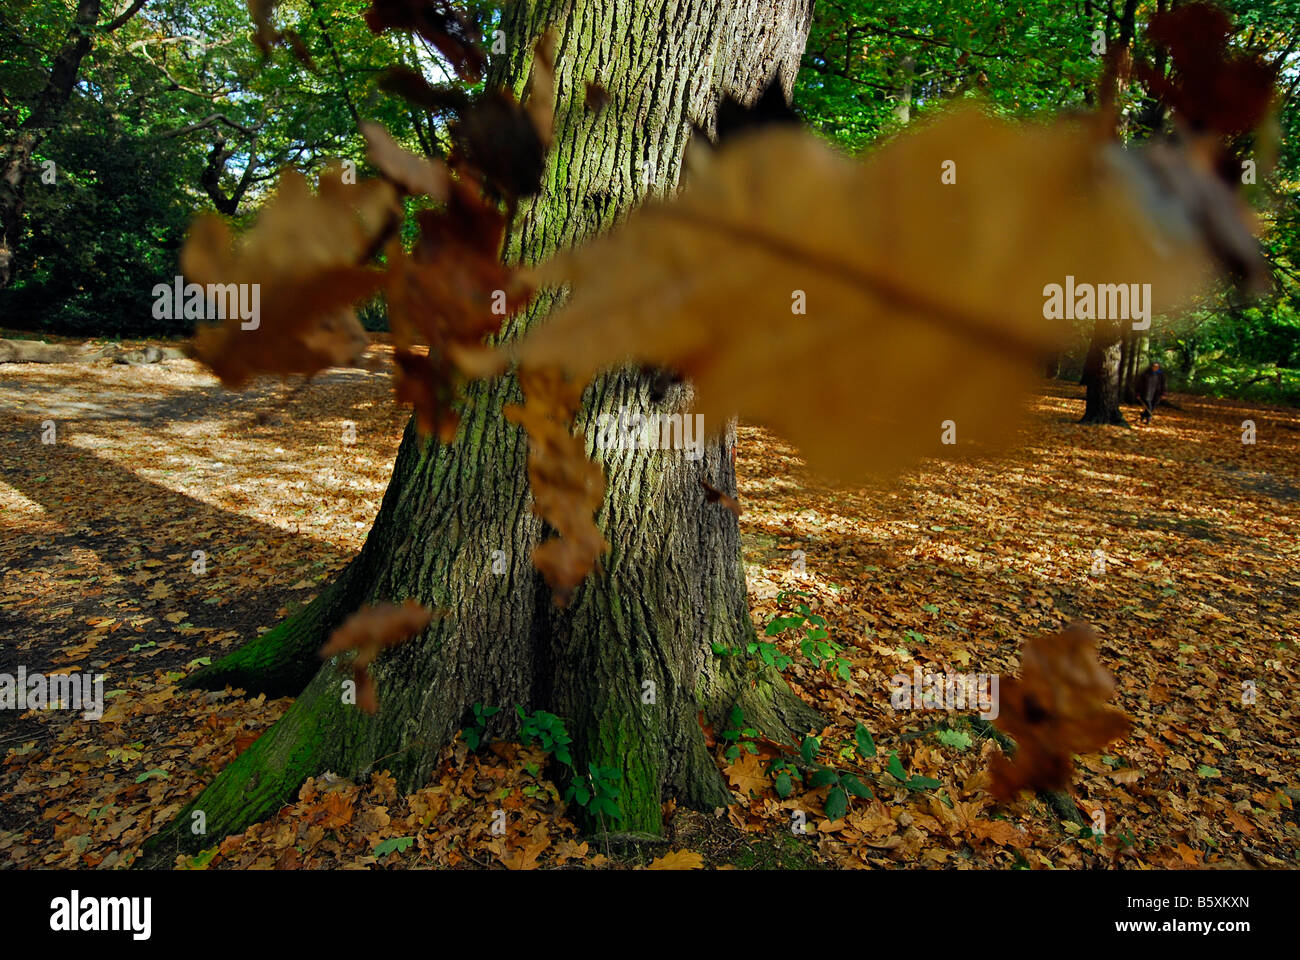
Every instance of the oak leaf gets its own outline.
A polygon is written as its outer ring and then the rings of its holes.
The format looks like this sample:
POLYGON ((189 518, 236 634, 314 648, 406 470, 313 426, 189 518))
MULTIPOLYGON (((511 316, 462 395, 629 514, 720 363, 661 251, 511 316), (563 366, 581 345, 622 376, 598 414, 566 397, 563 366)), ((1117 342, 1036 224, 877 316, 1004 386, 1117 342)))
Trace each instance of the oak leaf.
POLYGON ((761 761, 754 755, 743 751, 734 762, 726 766, 724 770, 732 786, 740 791, 744 797, 763 792, 771 787, 771 781, 763 770, 761 761))
POLYGON ((227 387, 238 387, 260 373, 311 375, 330 366, 355 364, 369 343, 350 306, 378 291, 385 277, 381 271, 364 265, 374 251, 376 242, 397 223, 400 212, 392 186, 379 180, 345 186, 337 169, 322 173, 318 193, 312 194, 304 177, 293 170, 283 173, 276 195, 263 208, 254 226, 236 242, 225 220, 213 214, 196 219, 181 254, 181 266, 187 280, 202 285, 241 285, 258 296, 256 318, 244 318, 228 308, 223 324, 200 326, 191 349, 196 357, 211 368, 227 387))
POLYGON ((1045 286, 1072 276, 1089 283, 1150 282, 1157 313, 1185 301, 1206 274, 1206 260, 1193 236, 1162 233, 1139 206, 1125 170, 1081 123, 1021 127, 961 108, 894 140, 865 162, 849 160, 809 133, 782 124, 757 127, 715 150, 696 149, 681 196, 636 210, 623 227, 538 269, 539 283, 573 286, 568 304, 508 351, 525 366, 561 366, 580 381, 627 360, 675 369, 694 382, 705 422, 717 430, 734 414, 766 424, 796 443, 813 466, 844 477, 903 466, 920 456, 951 454, 940 438, 942 421, 956 420, 960 439, 996 443, 1012 435, 1020 399, 1035 374, 1038 359, 1068 332, 1064 323, 1045 319, 1045 286), (790 371, 816 374, 792 388, 790 371), (949 161, 957 180, 942 182, 949 161))
POLYGON ((704 869, 704 859, 702 855, 692 851, 682 850, 680 851, 671 851, 661 857, 653 859, 647 867, 648 870, 689 870, 704 869))
POLYGON ((342 625, 335 629, 318 654, 324 659, 350 651, 357 651, 351 664, 357 688, 357 706, 368 713, 374 713, 378 707, 375 685, 367 669, 385 648, 400 644, 429 625, 433 617, 432 611, 413 600, 407 600, 403 605, 383 604, 363 608, 348 618, 342 625))
POLYGON ((557 604, 566 604, 574 588, 581 583, 608 545, 592 518, 604 499, 605 484, 602 469, 586 457, 583 435, 573 433, 568 423, 578 407, 582 390, 557 369, 520 371, 519 377, 526 403, 504 407, 505 417, 523 427, 529 436, 528 477, 534 502, 533 509, 555 529, 559 536, 546 541, 533 550, 532 561, 551 587, 557 604))
POLYGON ((1035 638, 1024 645, 1020 678, 1004 678, 999 685, 999 713, 993 723, 1016 741, 1017 748, 1013 761, 996 755, 990 766, 992 795, 1002 800, 1010 799, 1021 789, 1060 789, 1069 785, 1073 755, 1090 753, 1127 734, 1132 725, 1128 717, 1107 703, 1116 688, 1112 677, 1097 660, 1093 632, 1079 624, 1061 633, 1035 638))
POLYGON ((446 166, 440 162, 416 155, 398 145, 382 125, 372 122, 362 122, 360 129, 368 144, 367 157, 387 179, 413 195, 425 195, 438 200, 446 200, 448 185, 448 172, 446 166))

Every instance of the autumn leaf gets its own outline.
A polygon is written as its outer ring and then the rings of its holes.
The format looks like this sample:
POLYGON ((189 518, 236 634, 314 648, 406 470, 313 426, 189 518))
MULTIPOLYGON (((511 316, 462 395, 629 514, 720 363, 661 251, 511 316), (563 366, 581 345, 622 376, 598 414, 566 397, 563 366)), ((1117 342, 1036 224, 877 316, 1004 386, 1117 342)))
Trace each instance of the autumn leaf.
POLYGON ((385 648, 399 644, 428 626, 433 617, 433 612, 412 600, 407 600, 403 605, 384 604, 363 608, 351 616, 332 633, 328 641, 318 653, 323 658, 328 658, 350 651, 357 651, 352 663, 353 674, 357 687, 357 706, 368 713, 374 713, 378 707, 376 689, 367 669, 385 648))
POLYGON ((808 133, 783 122, 742 130, 716 150, 697 148, 684 192, 674 201, 644 206, 621 228, 536 270, 537 285, 572 285, 572 296, 558 314, 496 353, 455 350, 455 359, 471 376, 498 373, 513 360, 526 369, 559 368, 583 385, 599 371, 629 361, 676 371, 693 382, 704 421, 717 429, 735 415, 766 424, 795 442, 813 467, 841 478, 899 468, 922 456, 995 449, 1015 433, 1020 400, 1037 374, 1038 360, 1067 334, 1065 323, 1046 319, 1045 288, 1076 276, 1089 282, 1150 283, 1153 311, 1174 309, 1198 289, 1209 274, 1207 252, 1191 232, 1145 216, 1137 174, 1097 144, 1094 130, 1079 122, 1024 128, 963 108, 897 139, 864 163, 845 158, 808 133), (791 389, 789 370, 816 370, 816 381, 791 389), (956 182, 944 183, 941 173, 951 162, 956 182))
POLYGON ((379 171, 390 181, 412 195, 425 195, 438 200, 446 200, 448 185, 448 172, 446 166, 440 162, 421 157, 406 150, 394 141, 383 126, 377 123, 366 122, 361 124, 360 129, 368 144, 367 156, 379 171))
POLYGON ((1228 15, 1209 3, 1187 3, 1174 10, 1160 10, 1152 15, 1148 31, 1149 40, 1168 51, 1173 67, 1169 78, 1160 70, 1139 65, 1137 72, 1155 96, 1165 101, 1194 131, 1210 131, 1229 136, 1240 135, 1259 126, 1274 101, 1277 72, 1255 54, 1231 52, 1229 40, 1233 32, 1228 15))
POLYGON ((525 395, 525 404, 505 406, 505 417, 523 427, 529 436, 528 475, 536 513, 543 517, 559 534, 536 547, 531 558, 552 589, 556 603, 563 606, 608 546, 592 518, 603 502, 605 484, 602 469, 587 458, 582 433, 574 434, 568 424, 578 406, 582 390, 557 370, 521 370, 520 383, 525 395))
POLYGON ((390 327, 395 343, 397 400, 413 404, 421 431, 451 442, 459 420, 455 407, 462 375, 455 361, 462 349, 480 348, 484 337, 499 331, 506 317, 527 303, 533 292, 515 268, 502 262, 500 255, 506 220, 499 208, 485 201, 474 183, 458 178, 448 183, 446 203, 437 210, 422 210, 416 217, 421 231, 409 255, 395 238, 389 245, 386 291, 390 327), (427 345, 428 353, 417 353, 412 347, 427 345))
POLYGON ((611 98, 609 92, 598 84, 586 80, 585 87, 584 106, 594 114, 599 114, 610 102, 611 98))
POLYGON ((487 60, 479 48, 480 34, 468 15, 449 0, 372 0, 371 6, 365 15, 366 23, 374 33, 380 33, 388 29, 413 30, 430 43, 447 61, 462 80, 473 81, 481 78, 487 60))
POLYGON ((384 273, 365 265, 381 236, 395 225, 400 214, 393 188, 380 180, 344 185, 338 168, 321 173, 318 193, 312 194, 303 175, 288 170, 282 175, 276 195, 265 205, 254 226, 236 243, 224 219, 212 214, 196 219, 180 257, 186 280, 203 285, 242 285, 257 296, 257 316, 247 319, 228 309, 222 325, 205 325, 198 330, 192 347, 195 357, 210 367, 228 388, 238 387, 260 373, 311 375, 330 366, 355 365, 369 341, 350 307, 382 286, 384 273))
POLYGON ((518 102, 509 90, 487 91, 469 103, 449 129, 455 146, 451 159, 453 166, 466 167, 482 177, 490 191, 512 204, 519 198, 534 195, 540 190, 552 134, 554 107, 554 83, 551 33, 538 41, 524 99, 518 102))
POLYGON ((720 504, 731 512, 737 517, 741 516, 743 510, 738 500, 718 489, 706 480, 701 479, 700 482, 703 489, 706 502, 720 504))
POLYGON ((973 839, 989 840, 1000 846, 1010 846, 1018 848, 1024 848, 1030 844, 1030 838, 1021 830, 1013 824, 1003 820, 973 820, 968 826, 968 830, 973 839))
POLYGON ((1067 333, 1063 322, 1044 320, 1044 286, 1074 276, 1094 282, 1150 282, 1156 311, 1171 309, 1193 292, 1207 273, 1205 256, 1190 239, 1161 235, 1134 198, 1125 174, 1082 123, 1022 128, 964 108, 900 137, 863 163, 842 156, 805 131, 784 124, 759 127, 714 150, 697 149, 680 198, 640 208, 622 228, 538 269, 539 284, 572 284, 570 303, 507 353, 526 366, 560 366, 580 381, 626 360, 672 368, 694 382, 705 421, 719 427, 735 414, 767 424, 796 443, 814 467, 844 476, 900 467, 923 455, 948 455, 939 425, 953 419, 959 441, 1004 442, 1016 428, 1012 412, 1035 372, 1038 357, 1067 333), (792 389, 790 370, 816 371, 815 380, 792 389), (955 163, 955 184, 940 179, 946 162, 955 163))
POLYGON ((247 6, 255 28, 252 39, 265 56, 270 54, 277 45, 288 48, 301 63, 311 67, 311 57, 304 42, 299 34, 292 30, 278 30, 273 23, 273 14, 280 0, 247 0, 247 6))
POLYGON ((1000 683, 999 713, 993 723, 1016 741, 1017 748, 1013 761, 996 755, 990 767, 993 795, 1002 800, 1011 799, 1020 789, 1060 789, 1069 785, 1073 755, 1091 753, 1129 732, 1132 724, 1123 713, 1106 704, 1115 689, 1114 680, 1097 660, 1093 632, 1084 626, 1075 626, 1062 633, 1039 637, 1027 643, 1022 653, 1021 678, 1005 678, 1000 683))
POLYGON ((653 859, 646 869, 651 870, 691 870, 704 869, 704 860, 701 854, 685 850, 671 851, 661 857, 653 859))
POLYGON ((762 763, 757 756, 743 751, 735 761, 727 766, 724 770, 732 786, 740 791, 742 795, 747 797, 752 793, 761 793, 771 787, 771 782, 762 767, 762 763))

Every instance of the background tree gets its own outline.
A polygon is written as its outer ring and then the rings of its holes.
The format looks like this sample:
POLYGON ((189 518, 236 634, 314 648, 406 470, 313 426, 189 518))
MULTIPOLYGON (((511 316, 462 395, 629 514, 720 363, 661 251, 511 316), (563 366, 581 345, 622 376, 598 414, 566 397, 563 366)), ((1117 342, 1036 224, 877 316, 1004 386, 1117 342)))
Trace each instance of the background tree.
MULTIPOLYGON (((316 172, 333 159, 351 159, 364 169, 364 146, 355 120, 359 109, 403 137, 411 136, 415 116, 405 102, 379 88, 383 71, 396 62, 437 70, 437 58, 408 38, 377 36, 365 28, 363 0, 321 0, 285 11, 302 44, 302 57, 282 49, 265 56, 253 43, 244 0, 157 0, 86 31, 78 25, 91 15, 86 3, 71 8, 66 0, 41 0, 6 14, 0 25, 0 138, 5 173, 0 190, 0 216, 5 232, 0 281, 0 314, 30 328, 76 334, 189 334, 189 325, 152 318, 152 286, 177 274, 176 258, 191 211, 209 206, 236 218, 254 212, 283 167, 316 172), (48 160, 54 164, 54 182, 40 180, 48 160)), ((418 137, 433 151, 440 150, 446 124, 432 117, 422 122, 418 137)))
POLYGON ((111 33, 117 30, 139 11, 145 0, 135 0, 120 14, 104 24, 99 24, 102 0, 79 0, 56 53, 47 60, 34 50, 25 59, 43 75, 43 82, 32 85, 30 101, 23 105, 5 100, 3 107, 6 124, 3 145, 0 149, 0 290, 7 286, 12 278, 14 253, 22 227, 28 182, 33 170, 32 158, 37 147, 59 121, 71 95, 84 59, 89 52, 96 32, 111 33))

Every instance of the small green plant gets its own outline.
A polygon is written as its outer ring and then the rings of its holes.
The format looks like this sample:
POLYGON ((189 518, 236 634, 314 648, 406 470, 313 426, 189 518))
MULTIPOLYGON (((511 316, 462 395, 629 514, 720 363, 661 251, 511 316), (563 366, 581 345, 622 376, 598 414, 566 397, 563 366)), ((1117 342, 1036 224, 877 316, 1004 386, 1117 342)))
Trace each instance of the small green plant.
POLYGON ((394 852, 403 852, 411 846, 414 841, 414 837, 393 837, 384 840, 377 844, 373 850, 373 855, 380 858, 384 857, 394 852))
POLYGON ((613 820, 621 820, 621 810, 618 803, 620 792, 618 785, 618 769, 602 767, 589 762, 587 774, 581 776, 575 775, 564 795, 565 802, 574 802, 599 818, 608 817, 613 820))
MULTIPOLYGON (((579 773, 575 767, 570 750, 571 738, 561 717, 541 709, 529 715, 518 705, 516 711, 520 719, 520 742, 527 746, 537 745, 570 770, 570 782, 562 797, 565 803, 575 803, 604 823, 606 818, 621 820, 619 773, 617 768, 588 763, 586 773, 579 773)), ((536 776, 537 767, 529 766, 529 772, 536 776)))
POLYGON ((462 730, 462 735, 471 751, 477 751, 485 741, 487 720, 500 711, 501 707, 485 707, 480 703, 476 702, 471 707, 473 722, 462 730))
MULTIPOLYGON (((782 652, 774 642, 756 639, 747 643, 744 648, 744 653, 749 656, 755 656, 766 665, 775 668, 778 672, 783 671, 793 663, 793 659, 782 652)), ((742 652, 740 647, 730 647, 714 642, 712 648, 715 655, 720 656, 738 656, 742 652)))
POLYGON ((798 768, 789 761, 781 759, 771 761, 766 772, 773 781, 775 789, 779 797, 783 799, 787 798, 793 793, 795 782, 803 783, 803 777, 798 768))
POLYGON ((869 788, 855 775, 826 768, 814 772, 808 781, 810 787, 814 789, 831 785, 824 806, 826 816, 832 820, 837 820, 844 816, 848 809, 849 795, 862 799, 870 799, 873 795, 869 788))
POLYGON ((821 749, 821 740, 817 737, 808 736, 801 741, 800 752, 801 756, 805 763, 812 763, 821 749))
POLYGON ((540 710, 527 715, 521 706, 516 709, 521 722, 520 733, 521 742, 527 746, 537 744, 545 751, 552 754, 557 761, 569 767, 574 766, 569 749, 572 739, 568 734, 562 719, 554 714, 540 710))
POLYGON ((858 723, 855 729, 855 744, 858 754, 865 759, 874 758, 877 754, 877 749, 871 734, 865 725, 858 723))
POLYGON ((757 746, 751 741, 745 738, 752 738, 758 736, 758 732, 755 728, 745 727, 743 712, 739 705, 733 705, 728 717, 728 727, 721 732, 720 737, 724 742, 729 744, 723 754, 728 761, 734 761, 740 754, 742 748, 753 754, 757 754, 757 746))
POLYGON ((935 732, 936 738, 946 746, 962 751, 969 749, 972 745, 972 739, 969 734, 963 731, 947 729, 941 729, 935 732))
POLYGON ((778 603, 788 607, 791 612, 774 618, 764 631, 765 636, 773 637, 788 631, 805 630, 799 641, 800 651, 818 668, 825 667, 845 681, 850 680, 851 664, 843 655, 843 647, 829 638, 829 629, 825 618, 813 612, 807 602, 809 595, 802 591, 784 591, 777 595, 778 603))

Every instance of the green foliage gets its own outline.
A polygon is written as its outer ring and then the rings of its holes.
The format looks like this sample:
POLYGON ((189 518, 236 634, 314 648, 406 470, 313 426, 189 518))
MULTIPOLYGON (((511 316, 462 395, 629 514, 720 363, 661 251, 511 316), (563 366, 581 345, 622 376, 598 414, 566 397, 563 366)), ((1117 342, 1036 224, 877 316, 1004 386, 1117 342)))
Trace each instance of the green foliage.
POLYGON ((570 782, 563 795, 565 803, 574 803, 599 819, 621 820, 622 816, 619 800, 621 793, 619 786, 620 772, 617 768, 600 766, 589 762, 586 771, 581 773, 576 769, 569 748, 572 740, 562 719, 556 715, 542 710, 527 714, 520 705, 515 708, 520 721, 520 740, 525 745, 538 745, 569 770, 570 782))
POLYGON ((384 840, 377 844, 373 850, 373 855, 382 858, 394 852, 405 852, 414 842, 414 837, 392 837, 384 840))
POLYGON ((794 791, 794 785, 796 781, 802 782, 803 778, 799 768, 786 759, 775 759, 768 766, 767 773, 773 780, 775 790, 782 799, 789 797, 794 791))
POLYGON ((962 731, 942 729, 934 734, 938 740, 945 745, 964 752, 972 746, 972 740, 969 734, 962 731))
POLYGON ((877 754, 877 749, 871 734, 865 725, 858 723, 855 729, 855 738, 857 751, 861 757, 865 759, 874 758, 877 754))
POLYGON ((1075 8, 1042 0, 1028 0, 1009 9, 993 4, 931 0, 903 0, 885 7, 867 0, 818 3, 796 86, 796 107, 813 127, 851 151, 859 150, 955 98, 979 95, 1003 113, 1030 114, 1065 107, 1082 106, 1100 74, 1102 64, 1090 51, 1092 23, 1080 19, 1075 8))
POLYGON ((471 724, 462 730, 462 735, 471 751, 477 751, 485 741, 487 721, 500 711, 501 707, 485 707, 477 701, 471 708, 473 718, 471 724))
MULTIPOLYGON (((201 179, 210 157, 224 155, 217 178, 217 192, 235 203, 235 221, 250 221, 285 166, 313 175, 340 158, 355 161, 361 174, 368 166, 356 118, 383 122, 398 140, 421 152, 442 153, 450 145, 443 120, 411 111, 403 100, 380 89, 380 79, 390 66, 438 69, 408 34, 372 34, 363 18, 370 0, 287 0, 276 9, 277 24, 297 31, 312 59, 308 66, 283 49, 265 58, 250 39, 251 25, 245 0, 152 0, 118 31, 94 34, 90 53, 83 59, 72 95, 53 129, 42 133, 26 181, 24 230, 16 250, 14 282, 0 294, 0 311, 7 327, 80 335, 179 335, 191 333, 192 321, 159 321, 152 316, 153 286, 177 275, 177 256, 191 213, 216 205, 201 179), (41 183, 45 160, 54 160, 58 174, 54 184, 41 183)), ((20 124, 29 118, 49 78, 54 54, 65 44, 75 5, 57 0, 30 0, 0 15, 0 161, 20 124)), ((362 311, 362 321, 370 330, 386 328, 384 311, 373 307, 362 311)), ((500 13, 477 0, 466 5, 486 25, 500 13)))
MULTIPOLYGON (((790 612, 773 619, 765 629, 765 636, 775 636, 788 631, 804 630, 799 640, 800 651, 817 667, 825 666, 842 680, 848 681, 851 674, 851 662, 843 655, 843 647, 829 638, 827 622, 822 616, 813 613, 807 602, 809 595, 801 591, 784 591, 777 595, 778 603, 788 606, 790 612)), ((772 661, 768 665, 778 665, 775 656, 772 661)), ((788 666, 790 658, 782 658, 788 666)))
POLYGON ((729 744, 723 753, 728 761, 733 761, 739 756, 742 749, 746 750, 751 754, 757 754, 757 746, 747 738, 758 737, 758 732, 755 728, 745 727, 743 712, 739 705, 733 705, 728 716, 728 727, 719 734, 722 741, 729 744))
POLYGON ((622 816, 618 801, 621 793, 618 787, 619 771, 615 768, 607 768, 590 763, 586 774, 574 777, 564 795, 565 802, 575 802, 589 812, 603 818, 608 817, 613 820, 619 820, 622 816))
POLYGON ((190 204, 180 184, 189 173, 186 159, 158 142, 135 138, 116 125, 106 124, 92 137, 77 129, 55 130, 36 156, 37 170, 52 160, 54 183, 44 183, 39 175, 28 179, 26 233, 19 249, 20 272, 13 286, 3 293, 6 323, 74 335, 182 334, 188 332, 185 322, 161 321, 152 318, 153 283, 168 282, 177 272, 176 257, 188 223, 190 204), (142 184, 142 171, 150 171, 158 180, 142 184))
POLYGON ((572 768, 573 763, 569 748, 572 741, 562 719, 556 715, 545 711, 539 710, 532 714, 526 714, 521 706, 516 709, 521 722, 520 731, 521 743, 530 746, 536 743, 545 751, 552 754, 557 761, 572 768))

